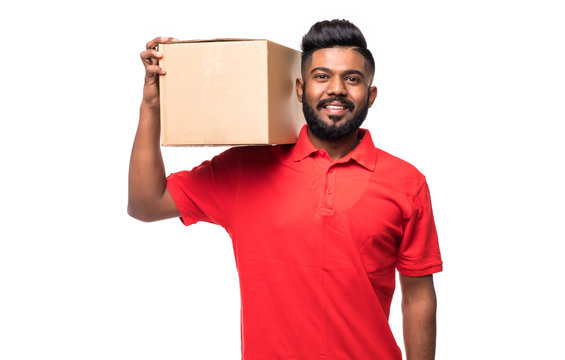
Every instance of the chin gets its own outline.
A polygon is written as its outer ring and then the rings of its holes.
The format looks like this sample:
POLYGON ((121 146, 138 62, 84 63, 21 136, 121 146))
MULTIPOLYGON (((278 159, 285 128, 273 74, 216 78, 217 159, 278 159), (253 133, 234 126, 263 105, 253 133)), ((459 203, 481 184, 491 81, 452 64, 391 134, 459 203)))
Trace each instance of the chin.
POLYGON ((329 120, 326 122, 331 126, 335 125, 337 127, 341 126, 343 124, 347 123, 348 119, 347 119, 343 116, 329 116, 329 120))

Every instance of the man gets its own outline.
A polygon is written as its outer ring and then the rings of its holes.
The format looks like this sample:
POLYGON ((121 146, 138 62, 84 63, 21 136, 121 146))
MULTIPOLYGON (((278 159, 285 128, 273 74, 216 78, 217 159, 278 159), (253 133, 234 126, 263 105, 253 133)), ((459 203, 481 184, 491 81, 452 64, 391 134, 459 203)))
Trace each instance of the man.
POLYGON ((374 60, 359 29, 344 19, 316 23, 303 38, 302 79, 297 79, 296 90, 307 121, 295 145, 238 147, 230 149, 193 169, 166 176, 159 146, 159 103, 157 81, 166 72, 156 64, 161 55, 154 48, 158 42, 168 42, 171 38, 158 38, 150 42, 142 53, 146 74, 139 124, 131 157, 128 212, 135 218, 150 221, 180 216, 185 225, 205 220, 223 226, 231 236, 240 280, 243 359, 402 359, 388 324, 389 309, 395 285, 395 267, 400 272, 404 334, 407 360, 433 359, 435 351, 435 323, 436 301, 432 274, 441 270, 442 266, 428 190, 424 176, 409 164, 374 147, 369 132, 359 128, 378 93, 371 84, 375 69, 374 60))

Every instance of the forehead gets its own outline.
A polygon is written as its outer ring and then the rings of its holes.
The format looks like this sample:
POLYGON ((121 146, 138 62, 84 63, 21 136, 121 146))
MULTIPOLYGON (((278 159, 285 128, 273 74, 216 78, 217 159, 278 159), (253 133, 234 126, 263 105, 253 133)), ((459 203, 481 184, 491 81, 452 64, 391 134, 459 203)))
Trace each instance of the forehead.
POLYGON ((331 48, 327 48, 316 50, 312 55, 308 71, 320 67, 327 68, 333 71, 338 71, 356 70, 365 73, 366 71, 364 57, 358 52, 349 47, 333 47, 331 48))

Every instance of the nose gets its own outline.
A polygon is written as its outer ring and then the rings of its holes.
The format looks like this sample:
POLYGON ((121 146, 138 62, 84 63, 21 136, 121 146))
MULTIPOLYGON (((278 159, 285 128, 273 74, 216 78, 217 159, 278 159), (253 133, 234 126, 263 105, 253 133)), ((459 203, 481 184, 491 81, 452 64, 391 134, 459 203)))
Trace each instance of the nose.
POLYGON ((328 83, 327 93, 328 95, 339 96, 346 96, 347 94, 347 89, 345 85, 344 80, 336 76, 333 76, 328 83))

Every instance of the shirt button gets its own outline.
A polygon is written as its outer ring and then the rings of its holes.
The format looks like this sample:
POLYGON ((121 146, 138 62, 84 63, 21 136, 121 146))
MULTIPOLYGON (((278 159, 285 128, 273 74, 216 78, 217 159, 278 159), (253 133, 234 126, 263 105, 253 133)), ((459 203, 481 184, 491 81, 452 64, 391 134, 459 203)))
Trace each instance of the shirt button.
POLYGON ((328 173, 331 174, 333 174, 335 171, 333 168, 331 169, 329 169, 328 173))
POLYGON ((329 188, 331 189, 327 189, 327 193, 328 195, 332 195, 333 193, 333 189, 329 188))

